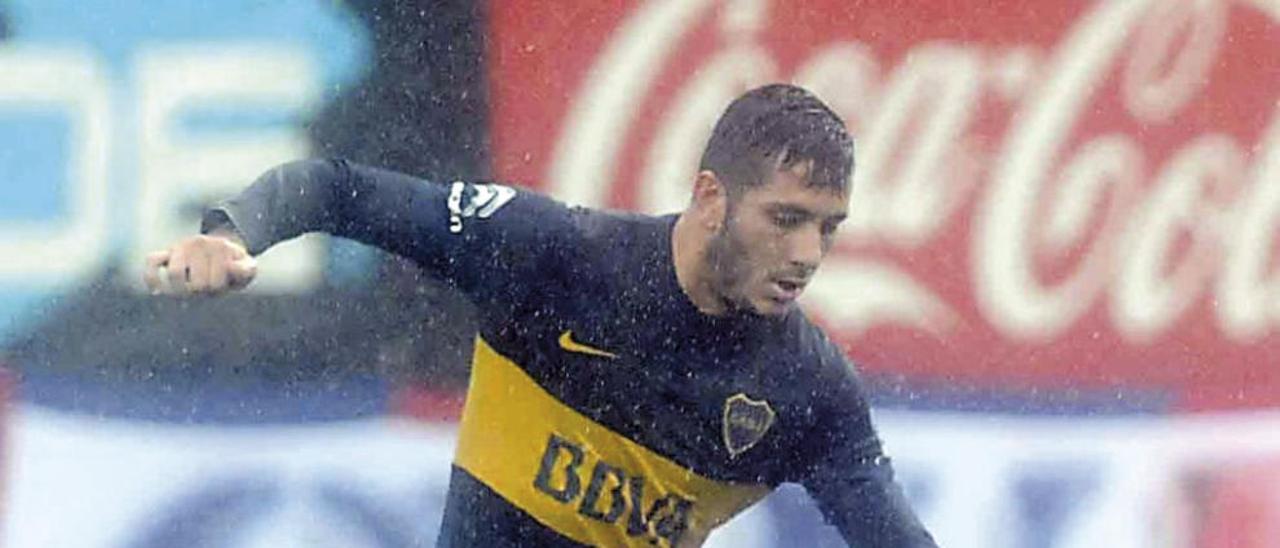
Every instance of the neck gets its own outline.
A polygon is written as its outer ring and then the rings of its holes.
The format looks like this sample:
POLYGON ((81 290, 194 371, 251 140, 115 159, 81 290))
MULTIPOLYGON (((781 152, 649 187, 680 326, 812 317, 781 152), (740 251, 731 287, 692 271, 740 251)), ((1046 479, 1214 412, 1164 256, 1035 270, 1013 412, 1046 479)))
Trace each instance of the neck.
POLYGON ((722 315, 726 313, 725 305, 717 297, 710 282, 705 261, 707 246, 711 236, 707 230, 701 226, 685 212, 676 221, 672 236, 672 253, 677 280, 681 289, 698 310, 709 315, 722 315))

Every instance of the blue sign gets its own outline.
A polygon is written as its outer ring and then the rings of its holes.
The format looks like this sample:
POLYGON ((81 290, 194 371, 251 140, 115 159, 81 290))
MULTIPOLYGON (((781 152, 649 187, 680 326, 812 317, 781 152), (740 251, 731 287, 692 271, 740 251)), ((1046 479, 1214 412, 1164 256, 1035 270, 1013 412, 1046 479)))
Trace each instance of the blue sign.
POLYGON ((125 276, 147 249, 193 229, 200 204, 227 194, 273 163, 308 154, 305 124, 326 101, 356 83, 370 64, 372 40, 343 2, 310 0, 117 0, 104 4, 67 0, 12 0, 0 6, 9 34, 0 55, 0 201, 0 315, 0 343, 51 298, 75 290, 112 267, 126 267, 125 276))

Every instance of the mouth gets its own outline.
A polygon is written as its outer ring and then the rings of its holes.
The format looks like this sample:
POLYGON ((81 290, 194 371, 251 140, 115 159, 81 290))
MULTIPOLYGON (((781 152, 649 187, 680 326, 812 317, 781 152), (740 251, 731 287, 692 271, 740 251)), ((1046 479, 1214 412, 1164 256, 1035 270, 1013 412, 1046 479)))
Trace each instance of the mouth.
POLYGON ((773 279, 771 285, 771 298, 776 301, 782 303, 789 303, 797 299, 805 287, 807 280, 792 278, 780 278, 778 279, 773 279))

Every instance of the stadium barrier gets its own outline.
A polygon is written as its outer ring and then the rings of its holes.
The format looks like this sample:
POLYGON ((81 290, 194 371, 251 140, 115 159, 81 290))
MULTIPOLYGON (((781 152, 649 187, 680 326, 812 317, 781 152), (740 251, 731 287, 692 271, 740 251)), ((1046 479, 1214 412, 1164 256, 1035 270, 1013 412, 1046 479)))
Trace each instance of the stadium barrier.
MULTIPOLYGON (((9 422, 8 496, 4 506, 5 548, 138 548, 186 545, 224 547, 337 545, 376 548, 430 544, 438 531, 456 429, 454 424, 395 415, 294 425, 189 425, 103 418, 21 403, 9 422)), ((1280 546, 1280 440, 1270 434, 1280 427, 1280 414, 1268 413, 1192 417, 1101 418, 1039 417, 887 411, 878 413, 883 435, 912 503, 944 546, 985 548, 1006 546, 1218 548, 1280 546)), ((787 486, 712 535, 709 546, 757 547, 840 544, 797 487, 787 486)))

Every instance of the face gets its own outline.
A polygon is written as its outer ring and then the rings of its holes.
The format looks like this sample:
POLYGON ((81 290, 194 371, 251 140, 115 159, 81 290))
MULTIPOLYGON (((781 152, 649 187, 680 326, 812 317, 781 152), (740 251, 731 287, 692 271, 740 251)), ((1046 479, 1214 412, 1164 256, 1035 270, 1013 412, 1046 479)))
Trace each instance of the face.
POLYGON ((767 184, 746 190, 735 199, 729 199, 724 223, 708 247, 707 262, 712 269, 712 288, 730 309, 765 315, 781 315, 791 308, 832 246, 837 228, 847 215, 848 193, 806 185, 808 164, 801 164, 774 172, 767 184))

